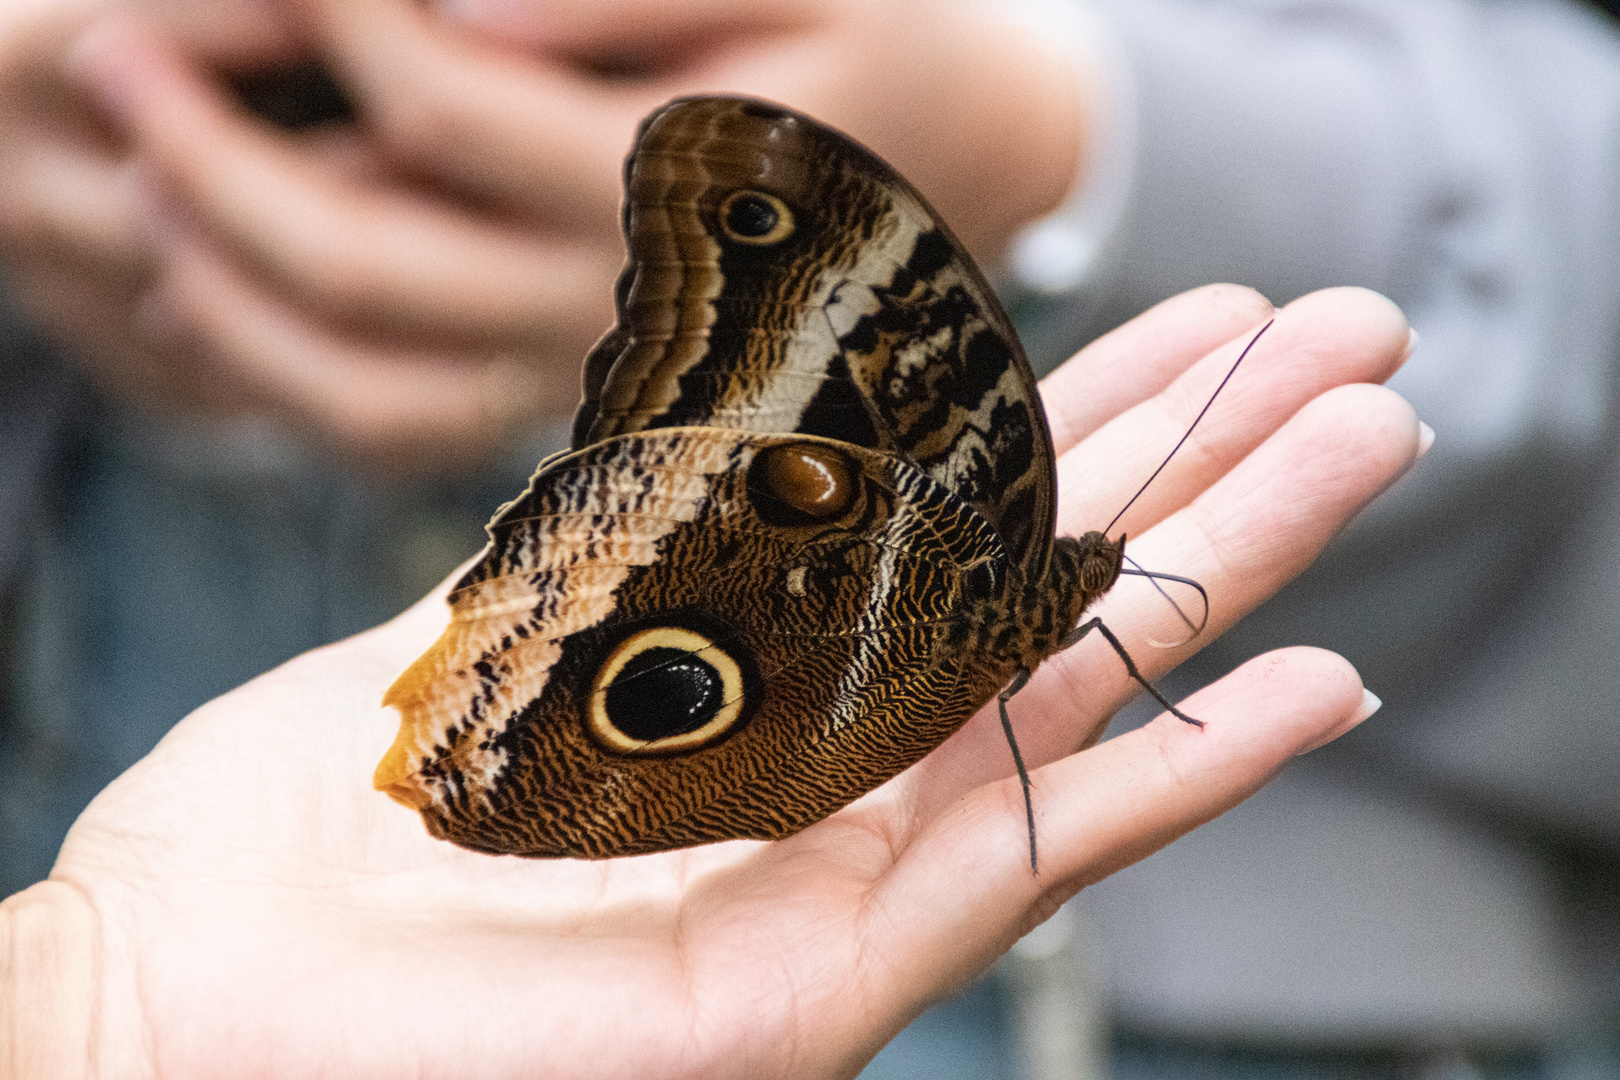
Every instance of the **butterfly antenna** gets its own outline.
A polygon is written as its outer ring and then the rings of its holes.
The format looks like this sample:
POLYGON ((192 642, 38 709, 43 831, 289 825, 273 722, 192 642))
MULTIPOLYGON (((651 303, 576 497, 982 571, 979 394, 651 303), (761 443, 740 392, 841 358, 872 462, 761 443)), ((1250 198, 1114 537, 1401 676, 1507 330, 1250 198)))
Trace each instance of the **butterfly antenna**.
POLYGON ((1036 833, 1033 813, 1030 778, 1013 733, 1007 708, 1007 701, 1028 683, 1030 672, 1025 669, 1020 669, 1009 684, 998 696, 998 705, 1002 727, 1010 749, 1021 785, 1026 811, 1031 871, 1038 875, 1036 833))
POLYGON ((1149 579, 1155 589, 1166 601, 1192 633, 1190 637, 1197 637, 1206 628, 1210 610, 1207 592, 1201 584, 1193 579, 1177 575, 1145 570, 1126 554, 1125 559, 1131 565, 1120 569, 1122 575, 1142 576, 1149 579), (1186 585, 1196 590, 1201 599, 1203 611, 1196 623, 1185 613, 1177 601, 1160 585, 1159 581, 1172 581, 1186 585))
POLYGON ((1153 482, 1185 444, 1243 361, 1263 334, 1275 323, 1274 318, 1259 329, 1245 347, 1186 431, 1164 460, 1103 531, 1105 535, 1110 534, 1117 523, 1153 482))
MULTIPOLYGON (((1245 346, 1186 431, 1167 456, 1103 531, 1105 535, 1112 532, 1115 525, 1156 479, 1185 444, 1260 338, 1275 323, 1273 318, 1260 328, 1245 346)), ((1059 648, 1068 648, 1094 629, 1101 633, 1123 662, 1129 675, 1174 716, 1196 727, 1203 728, 1204 723, 1184 713, 1171 703, 1142 675, 1124 646, 1100 619, 1094 618, 1077 627, 1066 636, 1059 648)), ((1208 597, 1203 587, 1191 579, 1145 571, 1133 563, 1133 568, 1122 568, 1121 572, 1149 578, 1191 629, 1194 624, 1157 583, 1161 580, 1175 580, 1197 589, 1203 600, 1205 610, 1203 618, 1194 630, 1194 636, 1201 631, 1208 618, 1208 597)))

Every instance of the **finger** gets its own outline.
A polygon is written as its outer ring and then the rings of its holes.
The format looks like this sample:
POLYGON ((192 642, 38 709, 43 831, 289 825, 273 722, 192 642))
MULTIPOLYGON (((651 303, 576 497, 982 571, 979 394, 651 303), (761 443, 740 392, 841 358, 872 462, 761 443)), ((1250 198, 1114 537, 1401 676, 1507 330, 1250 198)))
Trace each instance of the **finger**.
POLYGON ((14 263, 67 259, 93 271, 133 277, 142 268, 144 252, 135 218, 133 194, 126 173, 115 160, 98 149, 41 132, 18 133, 18 142, 0 164, 0 237, 14 263))
POLYGON ((612 57, 663 53, 699 42, 712 44, 734 37, 801 27, 817 17, 820 8, 801 2, 762 3, 757 0, 684 0, 676 5, 663 0, 620 0, 606 5, 590 0, 566 0, 541 5, 497 0, 442 0, 435 5, 442 18, 508 41, 577 56, 612 57))
POLYGON ((133 314, 140 294, 136 289, 110 288, 96 267, 61 261, 29 268, 10 283, 14 296, 33 321, 49 330, 53 341, 63 347, 64 354, 88 374, 103 396, 135 407, 163 411, 199 407, 196 380, 184 378, 175 366, 173 352, 153 347, 153 342, 139 331, 133 314))
POLYGON ((903 855, 868 906, 867 924, 874 998, 917 1010, 908 988, 961 984, 979 971, 1080 888, 1130 864, 1243 801, 1296 755, 1336 729, 1345 729, 1366 704, 1358 676, 1344 659, 1320 650, 1296 647, 1254 660, 1188 701, 1209 722, 1201 732, 1167 716, 1143 728, 1034 771, 1041 863, 1039 875, 1030 872, 1022 798, 1015 778, 978 789, 928 824, 903 855))
MULTIPOLYGON (((1378 396, 1363 413, 1332 407, 1303 410, 1319 393, 1338 384, 1376 378, 1390 368, 1406 325, 1389 301, 1363 290, 1329 290, 1289 306, 1262 340, 1266 347, 1227 389, 1242 404, 1212 411, 1199 433, 1222 449, 1192 457, 1192 467, 1159 477, 1184 505, 1203 492, 1200 509, 1179 518, 1185 542, 1171 550, 1159 530, 1134 538, 1127 552, 1142 565, 1196 578, 1210 591, 1212 626, 1178 651, 1144 647, 1149 640, 1177 640, 1172 611, 1152 592, 1125 578, 1090 614, 1102 615, 1153 678, 1198 647, 1305 565, 1298 558, 1274 559, 1245 545, 1248 560, 1210 563, 1190 550, 1205 541, 1223 551, 1237 543, 1234 532, 1282 544, 1307 562, 1354 512, 1403 470, 1416 452, 1417 426, 1409 408, 1395 395, 1378 396), (1230 457, 1256 445, 1249 455, 1217 485, 1230 457), (1277 526, 1286 520, 1297 534, 1281 534, 1277 526), (1307 519, 1292 518, 1288 508, 1307 510, 1307 519), (1122 610, 1120 596, 1141 606, 1122 610), (1243 602, 1233 600, 1241 581, 1243 602), (1252 501, 1258 489, 1268 500, 1252 501)), ((1063 522, 1079 517, 1081 527, 1102 528, 1185 429, 1192 402, 1204 400, 1253 332, 1252 328, 1190 369, 1159 395, 1133 408, 1069 452, 1059 464, 1060 490, 1083 492, 1060 507, 1060 533, 1079 531, 1063 522), (1093 509, 1076 515, 1071 507, 1083 498, 1093 509)), ((1096 636, 1045 661, 1010 709, 1025 758, 1040 763, 1079 748, 1136 689, 1107 643, 1096 636)), ((885 795, 902 830, 911 818, 923 819, 953 798, 1012 769, 996 709, 989 706, 885 795)), ((1193 293, 1188 305, 1165 305, 1140 317, 1132 333, 1185 357, 1193 354, 1182 335, 1200 333, 1200 323, 1183 317, 1204 301, 1193 293)))
MULTIPOLYGON (((1410 407, 1393 392, 1376 386, 1340 386, 1309 404, 1193 504, 1145 534, 1133 548, 1142 564, 1190 576, 1202 582, 1210 595, 1210 624, 1200 636, 1175 648, 1153 648, 1149 641, 1175 639, 1174 614, 1157 594, 1126 578, 1086 614, 1101 617, 1152 681, 1218 635, 1302 570, 1356 512, 1403 472, 1418 453, 1420 428, 1410 407)), ((1024 759, 1038 765, 1074 751, 1100 735, 1101 724, 1138 691, 1116 653, 1096 633, 1044 662, 1008 708, 1024 759)), ((1012 762, 993 702, 915 769, 896 796, 912 818, 923 821, 961 794, 1011 771, 1012 762)))
MULTIPOLYGON (((13 287, 31 315, 60 338, 70 339, 108 390, 164 382, 160 379, 119 377, 122 367, 149 377, 162 363, 119 335, 128 332, 130 306, 148 264, 123 163, 124 151, 88 102, 67 79, 62 59, 79 33, 106 4, 59 2, 0 5, 0 95, 7 105, 0 113, 0 241, 13 287)), ((153 18, 173 20, 189 47, 215 62, 275 55, 279 47, 266 42, 276 36, 262 0, 169 0, 151 6, 153 18)), ((147 387, 136 398, 150 402, 158 393, 147 387)))
MULTIPOLYGON (((214 62, 261 62, 284 55, 296 41, 277 0, 164 0, 139 4, 142 15, 174 36, 192 50, 214 62)), ((0 80, 37 78, 57 65, 73 38, 107 5, 89 0, 62 2, 9 3, 0 6, 0 80)))
POLYGON ((1268 437, 1302 406, 1330 387, 1352 382, 1382 383, 1403 363, 1411 336, 1402 312, 1384 297, 1365 289, 1340 288, 1311 293, 1276 313, 1276 323, 1256 342, 1257 324, 1192 366, 1160 392, 1107 423, 1059 459, 1059 535, 1074 535, 1108 526, 1150 477, 1154 478, 1131 508, 1109 531, 1135 536, 1190 500, 1268 437), (1162 473, 1154 474, 1208 404, 1210 409, 1162 473), (1212 395, 1251 341, 1255 344, 1211 406, 1212 395))
POLYGON ((427 10, 407 0, 303 0, 303 9, 322 34, 332 63, 354 96, 368 126, 402 161, 453 184, 517 206, 545 222, 616 238, 621 166, 641 116, 661 99, 645 92, 602 93, 585 85, 571 69, 492 50, 446 28, 427 10))
POLYGON ((288 19, 279 0, 164 0, 140 5, 141 16, 182 44, 190 56, 222 68, 254 70, 293 60, 308 47, 295 20, 288 19))
POLYGON ((83 6, 60 4, 0 5, 0 90, 7 107, 0 111, 0 240, 17 276, 24 277, 39 263, 65 259, 91 267, 127 270, 134 262, 135 231, 118 181, 118 154, 86 104, 65 85, 59 66, 62 52, 89 15, 83 6))
POLYGON ((546 370, 529 357, 496 353, 455 354, 424 348, 386 348, 350 340, 281 304, 239 273, 201 237, 176 228, 165 234, 161 247, 163 276, 150 301, 151 322, 165 326, 170 337, 183 339, 220 374, 253 388, 259 409, 286 418, 329 446, 376 469, 396 472, 426 467, 441 472, 481 460, 538 417, 563 414, 578 398, 574 358, 564 361, 565 374, 546 370))
POLYGON ((1115 416, 1159 393, 1197 361, 1262 324, 1276 313, 1270 302, 1252 288, 1217 283, 1174 296, 1091 343, 1040 383, 1056 453, 1061 456, 1115 416))
POLYGON ((136 142, 144 163, 164 181, 165 190, 215 235, 227 242, 292 301, 342 323, 497 343, 534 339, 537 327, 581 353, 610 320, 611 289, 621 256, 488 223, 408 192, 353 183, 322 168, 292 141, 235 113, 161 41, 130 22, 108 19, 89 30, 77 46, 78 68, 136 142))
MULTIPOLYGON (((181 44, 189 55, 208 64, 232 70, 252 70, 296 59, 302 47, 296 25, 281 8, 280 0, 163 0, 123 6, 139 8, 140 16, 181 44)), ((96 0, 0 4, 0 83, 27 96, 47 99, 45 105, 63 105, 64 60, 79 34, 112 5, 96 0)))
MULTIPOLYGON (((1149 680, 1157 678, 1222 632, 1306 568, 1349 521, 1409 468, 1422 446, 1421 426, 1411 407, 1393 391, 1371 385, 1347 385, 1332 389, 1304 407, 1286 425, 1193 502, 1139 537, 1131 552, 1144 566, 1167 569, 1202 582, 1210 595, 1210 621, 1203 634, 1173 648, 1153 647, 1147 642, 1186 638, 1173 612, 1155 591, 1127 578, 1087 613, 1102 618, 1121 638, 1149 680)), ((1104 641, 1084 641, 1042 665, 1042 686, 1029 688, 1028 714, 1040 718, 1074 692, 1104 699, 1109 714, 1137 691, 1117 657, 1104 641)))

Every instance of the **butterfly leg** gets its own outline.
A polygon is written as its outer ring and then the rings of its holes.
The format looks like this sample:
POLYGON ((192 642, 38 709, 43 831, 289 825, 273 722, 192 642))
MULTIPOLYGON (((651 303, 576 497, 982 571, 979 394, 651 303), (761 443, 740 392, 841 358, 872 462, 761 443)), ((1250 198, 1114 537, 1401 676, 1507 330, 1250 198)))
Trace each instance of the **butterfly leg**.
POLYGON ((1165 698, 1139 671, 1130 655, 1118 639, 1097 616, 1078 626, 1063 639, 1059 649, 1067 648, 1076 643, 1094 628, 1101 633, 1121 659, 1130 677, 1136 681, 1159 703, 1173 715, 1187 723, 1200 728, 1204 728, 1204 722, 1188 716, 1165 698))
POLYGON ((997 698, 1001 723, 1010 748, 1021 785, 1026 808, 1031 868, 1033 874, 1038 874, 1037 863, 1036 833, 1033 813, 1030 778, 1013 733, 1007 708, 1007 701, 1026 684, 1030 676, 1030 671, 1021 668, 997 698))

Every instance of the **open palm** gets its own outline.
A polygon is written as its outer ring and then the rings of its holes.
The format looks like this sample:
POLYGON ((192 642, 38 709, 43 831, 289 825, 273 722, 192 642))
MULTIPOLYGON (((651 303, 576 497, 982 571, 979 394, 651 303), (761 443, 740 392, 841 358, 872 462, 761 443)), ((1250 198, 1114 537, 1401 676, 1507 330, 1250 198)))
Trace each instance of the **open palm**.
MULTIPOLYGON (((1294 754, 1333 737, 1362 717, 1361 683, 1343 659, 1308 649, 1264 656, 1184 704, 1203 731, 1170 718, 1078 754, 1132 690, 1114 654, 1092 638, 1045 665, 1011 708, 1032 771, 1042 870, 1029 872, 1022 799, 992 706, 917 767, 818 825, 780 843, 743 842, 599 863, 488 857, 430 839, 415 816, 371 789, 369 778, 398 721, 378 704, 383 689, 437 634, 447 614, 438 595, 377 630, 299 658, 199 710, 93 803, 73 829, 51 879, 30 896, 95 928, 94 1075, 390 1077, 851 1076, 916 1013, 970 979, 1071 894, 1243 800, 1294 754)), ((1183 452, 1121 524, 1138 563, 1199 578, 1212 598, 1211 636, 1299 572, 1353 513, 1414 460, 1421 430, 1404 401, 1375 385, 1404 360, 1408 328, 1391 304, 1361 290, 1329 290, 1285 308, 1183 452)), ((1102 526, 1151 471, 1271 309, 1250 291, 1215 286, 1171 301, 1089 348, 1043 386, 1061 461, 1060 532, 1102 526)), ((1149 641, 1177 637, 1173 616, 1141 581, 1125 580, 1098 610, 1153 677, 1197 647, 1155 648, 1149 641)))

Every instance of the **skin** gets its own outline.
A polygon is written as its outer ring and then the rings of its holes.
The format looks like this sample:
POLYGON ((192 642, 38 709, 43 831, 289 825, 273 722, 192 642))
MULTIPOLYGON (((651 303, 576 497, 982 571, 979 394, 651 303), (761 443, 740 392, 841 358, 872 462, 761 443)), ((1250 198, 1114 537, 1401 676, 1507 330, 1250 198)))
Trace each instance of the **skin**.
POLYGON ((69 76, 65 59, 84 30, 115 7, 141 16, 147 25, 193 57, 193 63, 244 69, 285 62, 300 51, 267 0, 128 0, 19 0, 0 6, 0 250, 9 289, 36 320, 68 344, 110 392, 142 407, 201 410, 206 400, 189 378, 196 373, 177 355, 157 348, 142 326, 142 305, 152 286, 155 254, 143 231, 138 193, 131 181, 131 154, 100 110, 69 76))
MULTIPOLYGON (((1313 649, 1270 653, 1185 703, 1204 731, 1168 719, 1081 753, 1132 687, 1096 639, 1046 663, 1012 708, 1035 785, 1043 870, 1028 873, 1022 799, 992 710, 919 765, 827 821, 777 845, 742 843, 601 864, 487 858, 436 842, 367 782, 398 721, 377 704, 383 689, 440 631, 445 609, 435 596, 381 629, 300 658, 200 710, 98 799, 75 826, 50 880, 0 904, 0 1063, 14 1076, 460 1076, 474 1060, 481 1075, 851 1076, 912 1017, 969 980, 1068 896, 1241 801, 1298 753, 1347 731, 1369 711, 1346 662, 1313 649)), ((853 132, 910 175, 981 258, 993 259, 1015 228, 1055 205, 1084 165, 1084 80, 1038 43, 946 5, 651 3, 470 5, 432 13, 403 0, 29 0, 0 10, 0 249, 23 305, 68 344, 106 393, 133 408, 180 416, 266 416, 372 469, 454 469, 493 453, 512 426, 572 407, 580 356, 603 327, 622 252, 617 232, 618 166, 638 117, 675 94, 724 89, 786 100, 853 132), (291 136, 244 116, 221 91, 218 76, 318 55, 336 72, 362 112, 355 129, 291 136)), ((1211 636, 1303 568, 1333 533, 1420 452, 1421 431, 1404 402, 1376 386, 1405 358, 1406 324, 1385 300, 1344 289, 1292 304, 1184 453, 1121 524, 1140 562, 1199 577, 1215 600, 1211 636)), ((1044 386, 1061 458, 1063 531, 1105 523, 1178 435, 1270 306, 1248 291, 1220 286, 1174 300, 1085 351, 1044 386)), ((1127 581, 1099 609, 1152 677, 1197 646, 1154 650, 1147 640, 1179 637, 1165 608, 1127 581)))
MULTIPOLYGON (((21 1077, 402 1076, 524 1076, 849 1077, 923 1008, 963 985, 1074 893, 1239 803, 1297 755, 1354 727, 1373 707, 1346 660, 1301 647, 1263 655, 1182 704, 1204 730, 1168 717, 1079 753, 1131 691, 1117 658, 1093 639, 1043 665, 1011 708, 1033 776, 1042 862, 1039 876, 1028 868, 1023 803, 992 706, 918 766, 823 822, 779 843, 740 842, 603 863, 486 857, 429 839, 415 816, 370 789, 369 776, 398 723, 378 702, 384 686, 439 633, 446 612, 437 594, 379 629, 301 657, 197 711, 90 806, 71 832, 50 880, 0 904, 0 1008, 7 1075, 21 1077)), ((1147 644, 1174 635, 1173 617, 1142 582, 1123 581, 1098 608, 1151 676, 1158 676, 1295 575, 1362 506, 1401 474, 1426 445, 1424 430, 1403 400, 1379 386, 1406 358, 1408 327, 1392 304, 1360 289, 1315 293, 1284 309, 1186 448, 1123 522, 1138 561, 1201 579, 1213 600, 1209 633, 1174 649, 1147 644)), ((1061 454, 1062 528, 1105 523, 1156 464, 1271 309, 1256 293, 1219 285, 1178 297, 1091 346, 1043 386, 1061 454)))
POLYGON ((588 4, 548 6, 546 28, 438 12, 409 0, 225 0, 253 13, 210 35, 185 23, 186 0, 36 0, 0 17, 0 103, 0 171, 0 248, 30 314, 71 344, 106 394, 159 414, 265 417, 373 471, 417 474, 471 468, 506 446, 516 430, 572 411, 580 359, 612 320, 612 286, 625 257, 619 230, 620 167, 640 117, 674 95, 721 90, 781 99, 848 130, 894 162, 931 198, 976 255, 992 261, 1018 228, 1058 204, 1079 170, 1085 129, 1081 74, 1033 34, 1010 28, 977 6, 899 0, 871 3, 617 3, 608 17, 588 4), (220 75, 317 56, 336 74, 361 114, 357 126, 292 135, 245 114, 222 88, 220 75))

